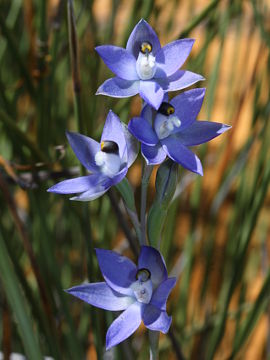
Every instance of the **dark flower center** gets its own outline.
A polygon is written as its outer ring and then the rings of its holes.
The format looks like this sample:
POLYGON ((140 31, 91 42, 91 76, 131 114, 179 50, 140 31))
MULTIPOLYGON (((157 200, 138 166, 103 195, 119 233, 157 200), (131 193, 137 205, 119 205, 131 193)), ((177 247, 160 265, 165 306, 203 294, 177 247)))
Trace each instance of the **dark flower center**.
POLYGON ((152 47, 151 43, 150 43, 146 41, 144 42, 142 42, 140 46, 140 49, 141 53, 146 54, 151 53, 152 51, 152 47))
POLYGON ((119 150, 118 144, 116 142, 112 141, 106 141, 106 140, 101 142, 101 151, 105 153, 116 154, 118 154, 119 150))
POLYGON ((144 268, 140 269, 139 269, 136 274, 136 280, 138 280, 142 282, 145 282, 151 278, 151 273, 148 269, 144 268))
POLYGON ((166 116, 170 116, 170 115, 174 114, 175 110, 173 106, 167 102, 162 102, 162 103, 159 109, 158 108, 158 113, 160 113, 166 116))

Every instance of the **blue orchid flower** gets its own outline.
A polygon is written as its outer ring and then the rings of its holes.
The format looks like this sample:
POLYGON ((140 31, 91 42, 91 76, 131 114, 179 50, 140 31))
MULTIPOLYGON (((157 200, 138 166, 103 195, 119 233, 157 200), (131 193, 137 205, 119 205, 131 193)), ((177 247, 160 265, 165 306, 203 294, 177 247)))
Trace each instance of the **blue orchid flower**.
POLYGON ((104 194, 110 187, 120 182, 126 175, 128 169, 135 160, 138 152, 137 142, 129 132, 126 127, 114 113, 110 111, 106 119, 100 143, 88 137, 77 133, 67 132, 67 138, 76 156, 82 164, 92 174, 63 181, 49 188, 48 191, 59 194, 80 194, 71 198, 71 200, 88 201, 93 200, 104 194))
POLYGON ((107 331, 106 340, 106 348, 107 350, 123 341, 135 332, 140 325, 142 321, 148 329, 167 333, 171 324, 172 318, 167 315, 166 308, 167 299, 176 282, 176 278, 169 278, 163 258, 159 251, 152 247, 148 246, 142 246, 138 260, 138 267, 129 259, 110 250, 96 249, 98 261, 105 282, 92 283, 88 283, 73 287, 66 292, 94 306, 111 311, 125 311, 115 319, 107 331))
POLYGON ((96 47, 96 50, 112 72, 116 74, 116 77, 106 80, 98 89, 97 94, 101 94, 119 98, 132 96, 138 94, 149 104, 156 109, 159 108, 165 92, 179 90, 187 87, 199 81, 205 79, 200 75, 196 74, 189 71, 179 70, 187 58, 191 50, 194 43, 194 39, 185 39, 177 40, 168 44, 161 48, 159 40, 156 34, 152 28, 143 18, 134 28, 128 40, 126 49, 117 46, 105 45, 96 47))
POLYGON ((196 121, 197 115, 199 114, 205 94, 205 89, 202 88, 198 89, 193 89, 182 93, 174 98, 169 102, 167 94, 157 112, 152 109, 148 104, 143 109, 140 117, 135 117, 131 119, 128 125, 129 131, 142 143, 141 147, 141 151, 147 163, 152 165, 162 163, 167 156, 187 169, 202 176, 203 172, 201 163, 199 159, 188 147, 204 143, 220 135, 231 127, 220 123, 204 121, 196 121))

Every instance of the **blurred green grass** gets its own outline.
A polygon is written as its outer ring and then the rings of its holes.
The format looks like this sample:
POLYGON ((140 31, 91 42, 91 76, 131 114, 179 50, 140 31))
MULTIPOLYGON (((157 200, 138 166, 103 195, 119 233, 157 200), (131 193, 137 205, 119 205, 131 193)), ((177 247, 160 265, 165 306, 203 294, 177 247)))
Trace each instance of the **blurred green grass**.
MULTIPOLYGON (((73 0, 78 42, 80 85, 74 95, 69 47, 67 2, 59 0, 42 1, 2 0, 0 4, 0 189, 1 212, 0 223, 0 337, 1 348, 7 359, 10 351, 23 353, 30 359, 38 359, 45 355, 58 359, 102 358, 106 329, 114 317, 110 314, 87 306, 65 294, 64 289, 88 279, 94 281, 102 279, 92 247, 115 248, 133 257, 107 196, 87 204, 74 203, 64 197, 46 193, 46 189, 60 179, 72 176, 80 171, 79 165, 65 138, 65 130, 77 130, 98 139, 108 110, 112 108, 125 122, 140 111, 140 99, 113 99, 94 95, 99 85, 111 75, 94 50, 94 46, 105 43, 124 46, 130 31, 142 16, 155 28, 163 44, 180 37, 195 37, 196 43, 185 68, 205 75, 206 81, 199 85, 207 88, 205 102, 199 118, 227 123, 234 127, 229 132, 197 151, 203 161, 205 175, 201 179, 180 169, 180 183, 168 214, 163 234, 162 250, 169 270, 180 279, 169 303, 169 312, 173 314, 173 334, 160 337, 160 359, 179 359, 179 348, 187 359, 270 359, 269 304, 270 275, 269 270, 269 195, 268 186, 270 178, 269 77, 269 29, 270 1, 243 0, 181 1, 73 0)), ((115 350, 115 359, 146 359, 148 355, 145 332, 142 327, 138 333, 115 350)), ((129 177, 139 203, 140 166, 138 161, 130 170, 129 177)), ((150 204, 154 197, 154 172, 148 199, 150 204)))

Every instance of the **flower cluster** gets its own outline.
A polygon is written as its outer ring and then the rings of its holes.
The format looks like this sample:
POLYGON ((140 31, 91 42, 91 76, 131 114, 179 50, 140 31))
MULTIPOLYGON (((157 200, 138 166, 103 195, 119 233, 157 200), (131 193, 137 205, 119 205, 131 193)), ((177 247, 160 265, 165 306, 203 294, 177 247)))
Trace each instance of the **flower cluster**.
MULTIPOLYGON (((102 195, 111 187, 121 182, 127 174, 128 169, 136 159, 138 152, 138 142, 141 143, 141 152, 147 165, 161 164, 167 157, 191 171, 203 176, 202 166, 199 158, 188 148, 206 142, 228 130, 229 126, 219 123, 196 120, 201 108, 205 93, 203 88, 189 90, 169 99, 168 92, 183 89, 205 79, 200 75, 180 69, 191 51, 194 39, 185 39, 174 41, 162 47, 156 34, 146 21, 141 20, 132 31, 125 48, 108 45, 98 46, 96 50, 108 67, 116 76, 105 81, 99 88, 97 93, 114 97, 124 98, 139 94, 144 101, 140 116, 132 118, 127 127, 111 110, 107 116, 100 142, 80 134, 67 132, 67 138, 76 156, 89 173, 88 175, 63 181, 51 187, 48 191, 60 194, 76 194, 70 200, 88 201, 96 199, 102 195)), ((71 288, 67 292, 94 306, 113 311, 125 310, 111 325, 107 332, 106 347, 109 348, 119 343, 134 333, 142 321, 148 329, 167 333, 172 319, 166 314, 166 301, 175 283, 175 278, 169 278, 163 258, 158 250, 150 246, 141 246, 137 268, 132 261, 112 251, 99 249, 96 250, 99 265, 105 282, 85 284, 71 288)))

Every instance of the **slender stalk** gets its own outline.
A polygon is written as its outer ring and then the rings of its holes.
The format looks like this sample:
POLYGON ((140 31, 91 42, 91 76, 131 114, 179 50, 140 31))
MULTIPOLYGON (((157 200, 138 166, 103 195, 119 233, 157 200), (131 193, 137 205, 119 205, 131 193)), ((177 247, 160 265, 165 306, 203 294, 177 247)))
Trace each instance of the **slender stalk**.
POLYGON ((153 169, 153 165, 146 165, 143 159, 142 161, 142 172, 141 193, 141 208, 140 212, 141 224, 141 241, 142 245, 146 245, 147 244, 146 239, 146 212, 147 192, 150 177, 153 169))
POLYGON ((142 245, 141 237, 140 224, 138 217, 137 212, 135 212, 128 208, 125 203, 124 203, 126 210, 130 218, 135 230, 137 236, 139 241, 140 245, 142 245))
POLYGON ((119 223, 126 237, 133 252, 137 256, 139 255, 138 242, 137 244, 136 240, 130 230, 130 228, 124 217, 120 208, 117 200, 113 191, 113 189, 108 190, 108 195, 110 199, 111 203, 117 217, 119 223))
POLYGON ((124 180, 116 185, 116 189, 118 190, 121 195, 124 205, 132 223, 134 227, 140 245, 142 245, 141 238, 141 230, 136 207, 135 203, 134 194, 133 190, 129 183, 127 179, 125 178, 124 180))
POLYGON ((159 342, 159 331, 155 331, 149 330, 149 336, 150 354, 150 360, 158 360, 159 358, 158 346, 159 342))

